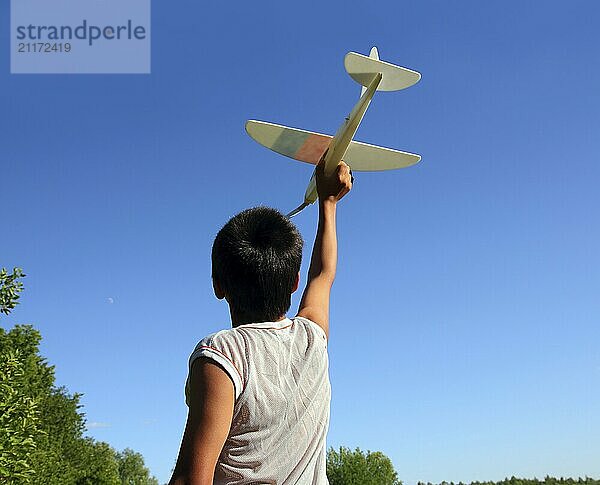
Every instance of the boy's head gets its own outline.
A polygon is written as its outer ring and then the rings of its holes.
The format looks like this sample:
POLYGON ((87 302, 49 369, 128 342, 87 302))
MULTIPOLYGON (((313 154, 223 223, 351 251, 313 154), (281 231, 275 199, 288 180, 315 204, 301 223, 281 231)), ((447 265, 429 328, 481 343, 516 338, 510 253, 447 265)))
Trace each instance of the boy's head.
POLYGON ((302 255, 303 240, 295 225, 277 210, 265 207, 255 207, 244 211, 231 218, 218 233, 213 244, 212 253, 212 273, 216 296, 220 298, 226 297, 232 313, 236 318, 235 325, 240 324, 267 321, 276 321, 288 312, 291 302, 291 295, 297 288, 302 255))

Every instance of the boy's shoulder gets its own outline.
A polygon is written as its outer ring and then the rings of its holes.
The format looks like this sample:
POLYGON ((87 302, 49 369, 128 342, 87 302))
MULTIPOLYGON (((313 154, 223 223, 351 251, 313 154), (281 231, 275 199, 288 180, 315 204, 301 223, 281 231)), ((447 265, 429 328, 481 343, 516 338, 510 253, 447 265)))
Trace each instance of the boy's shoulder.
POLYGON ((194 356, 206 351, 210 352, 211 351, 218 352, 231 359, 241 354, 244 346, 244 338, 236 328, 230 328, 217 331, 203 338, 196 344, 190 360, 193 360, 194 356))
MULTIPOLYGON (((218 331, 205 337, 198 342, 190 356, 188 362, 188 372, 190 372, 193 364, 197 359, 202 358, 207 359, 217 364, 225 371, 232 381, 234 385, 236 399, 239 397, 245 386, 247 367, 245 356, 244 344, 241 335, 234 328, 218 331)), ((188 402, 189 384, 189 375, 186 384, 186 402, 188 402)))

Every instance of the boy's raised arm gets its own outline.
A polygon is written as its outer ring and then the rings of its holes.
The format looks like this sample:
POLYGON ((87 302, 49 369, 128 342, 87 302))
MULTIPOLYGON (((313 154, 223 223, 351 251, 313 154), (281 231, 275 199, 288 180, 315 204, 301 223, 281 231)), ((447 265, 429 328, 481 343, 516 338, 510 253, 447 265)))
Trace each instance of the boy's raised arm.
POLYGON ((341 161, 334 173, 327 177, 324 172, 323 158, 316 168, 316 180, 319 199, 319 215, 317 232, 311 258, 306 287, 303 294, 298 312, 298 316, 304 317, 318 324, 329 337, 329 305, 331 288, 335 277, 337 261, 336 208, 340 199, 349 192, 352 186, 352 177, 348 165, 341 161))

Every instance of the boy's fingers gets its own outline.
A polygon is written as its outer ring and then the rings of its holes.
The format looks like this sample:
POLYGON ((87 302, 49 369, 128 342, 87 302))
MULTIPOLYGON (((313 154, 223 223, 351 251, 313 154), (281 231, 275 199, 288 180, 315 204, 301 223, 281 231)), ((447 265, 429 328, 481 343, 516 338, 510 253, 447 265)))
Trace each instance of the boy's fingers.
POLYGON ((350 174, 350 170, 341 169, 340 172, 345 172, 339 174, 339 182, 341 187, 338 193, 338 199, 340 199, 344 196, 351 190, 352 186, 352 178, 350 174))
POLYGON ((315 173, 317 178, 317 188, 321 187, 322 196, 328 195, 328 194, 333 196, 338 200, 344 197, 352 188, 353 178, 351 169, 343 160, 339 162, 334 171, 331 175, 325 175, 325 158, 327 151, 326 151, 319 161, 315 169, 315 173))
POLYGON ((343 162, 341 162, 339 168, 340 181, 341 181, 347 184, 349 183, 351 185, 353 181, 352 171, 348 165, 343 162))
POLYGON ((349 193, 350 189, 348 186, 343 186, 339 192, 337 196, 338 200, 342 198, 348 193, 349 193))
POLYGON ((349 166, 342 161, 341 161, 337 167, 338 175, 340 179, 341 180, 347 176, 349 176, 349 170, 350 170, 349 166))

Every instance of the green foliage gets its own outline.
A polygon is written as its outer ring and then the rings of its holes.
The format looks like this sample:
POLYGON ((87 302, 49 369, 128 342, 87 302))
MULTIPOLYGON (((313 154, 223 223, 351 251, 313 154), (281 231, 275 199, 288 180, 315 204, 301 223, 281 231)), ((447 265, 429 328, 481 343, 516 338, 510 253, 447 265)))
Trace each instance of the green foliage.
POLYGON ((148 469, 144 465, 144 461, 142 455, 128 448, 126 448, 123 452, 117 453, 117 458, 119 465, 119 474, 122 485, 158 485, 156 478, 150 476, 148 469))
POLYGON ((23 283, 18 279, 26 276, 20 268, 13 268, 11 275, 7 271, 5 267, 0 270, 0 313, 9 314, 19 302, 19 294, 23 288, 23 283))
POLYGON ((85 438, 79 451, 81 456, 85 456, 87 460, 84 467, 78 470, 78 476, 75 482, 78 485, 120 485, 121 481, 119 475, 119 467, 115 451, 106 443, 96 441, 90 438, 85 438))
MULTIPOLYGON (((536 478, 530 479, 518 478, 513 476, 510 478, 505 478, 504 480, 496 482, 492 481, 479 482, 479 481, 470 482, 470 485, 600 485, 600 481, 586 476, 585 478, 557 478, 546 476, 542 481, 536 478)), ((449 482, 443 481, 438 485, 455 485, 454 482, 449 482)), ((434 485, 429 482, 418 482, 418 485, 434 485)), ((467 485, 462 482, 460 482, 456 485, 467 485)))
POLYGON ((339 450, 329 449, 327 453, 327 475, 330 485, 400 485, 403 483, 399 479, 390 459, 381 452, 363 452, 358 448, 354 451, 344 447, 340 447, 339 450))
POLYGON ((36 475, 32 483, 54 485, 72 483, 88 483, 83 481, 87 475, 90 468, 103 468, 97 464, 97 459, 83 437, 85 422, 83 414, 79 412, 79 394, 70 395, 64 388, 53 387, 49 392, 45 392, 39 397, 44 410, 44 417, 41 424, 44 434, 39 441, 38 451, 34 456, 36 475))
POLYGON ((54 370, 39 353, 40 333, 29 325, 18 325, 8 332, 0 327, 0 483, 13 483, 39 485, 158 485, 144 465, 142 456, 128 449, 119 454, 107 444, 84 436, 85 418, 81 411, 80 394, 71 394, 64 388, 55 386, 54 370))
POLYGON ((0 353, 0 481, 9 480, 27 482, 34 472, 32 464, 32 455, 36 448, 36 438, 40 435, 39 424, 39 410, 36 400, 24 393, 21 383, 25 374, 23 362, 20 352, 12 350, 0 353))

